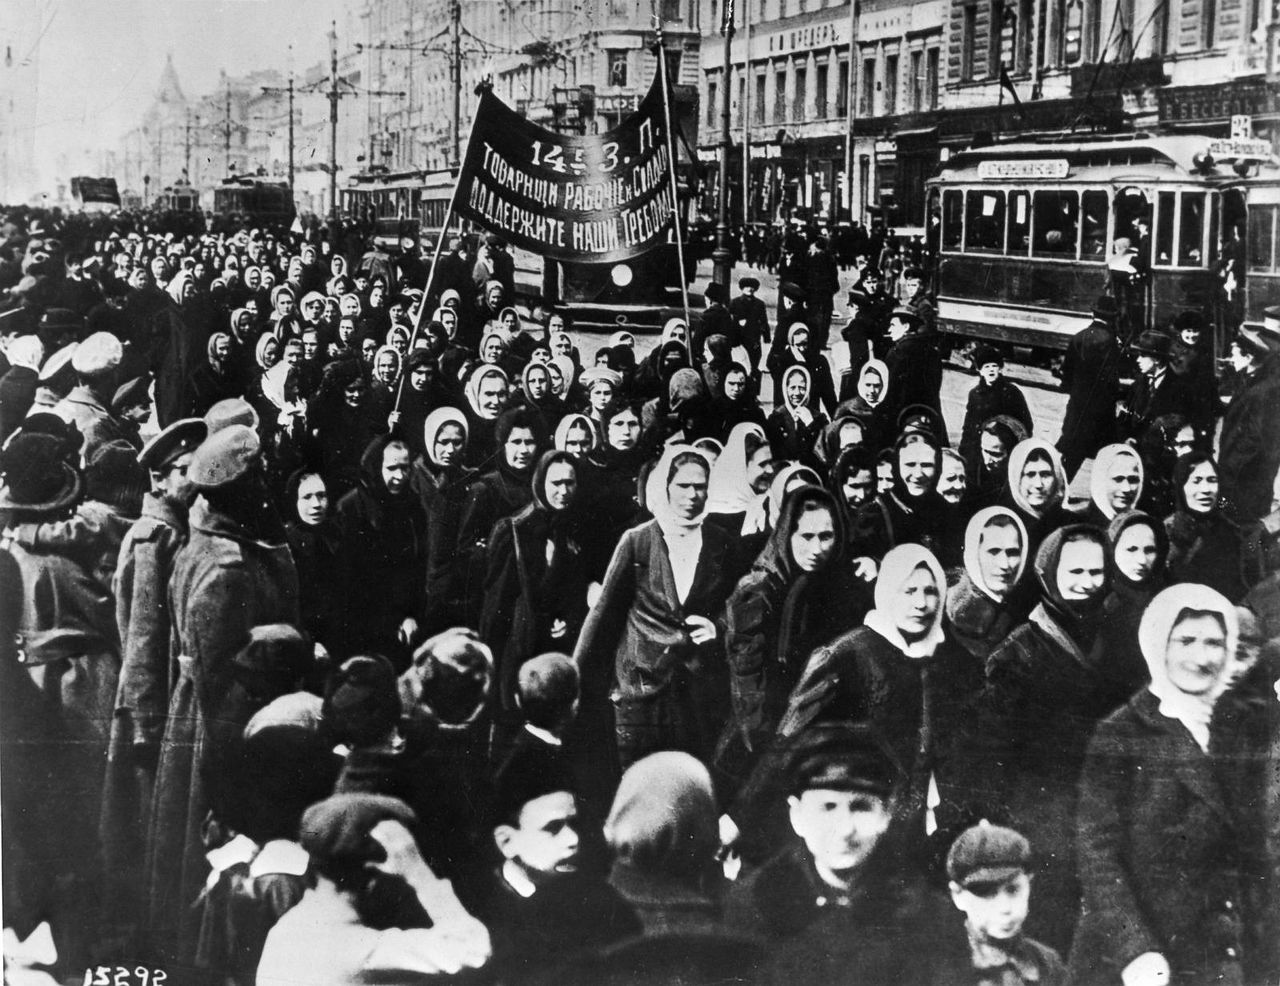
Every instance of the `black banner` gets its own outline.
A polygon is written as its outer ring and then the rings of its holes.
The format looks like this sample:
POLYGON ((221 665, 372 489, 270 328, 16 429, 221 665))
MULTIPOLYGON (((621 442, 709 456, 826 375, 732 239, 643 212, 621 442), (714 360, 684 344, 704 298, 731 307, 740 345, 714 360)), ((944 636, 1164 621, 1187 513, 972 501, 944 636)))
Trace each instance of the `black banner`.
POLYGON ((94 177, 71 177, 71 194, 83 203, 107 203, 119 206, 121 203, 116 180, 110 177, 95 178, 94 177))
POLYGON ((656 80, 635 114, 605 134, 585 136, 560 135, 533 124, 514 112, 489 90, 482 95, 458 180, 456 211, 525 250, 561 261, 608 263, 634 258, 664 241, 673 216, 669 156, 660 80, 656 80))

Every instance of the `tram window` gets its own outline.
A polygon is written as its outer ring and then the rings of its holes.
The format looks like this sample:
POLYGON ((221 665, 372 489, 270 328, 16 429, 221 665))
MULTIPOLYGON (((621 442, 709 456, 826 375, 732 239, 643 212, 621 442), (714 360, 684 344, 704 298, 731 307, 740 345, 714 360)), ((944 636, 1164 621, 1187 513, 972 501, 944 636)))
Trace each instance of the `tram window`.
POLYGON ((1052 257, 1063 259, 1075 258, 1076 254, 1079 218, 1079 200, 1076 192, 1063 190, 1044 190, 1035 192, 1034 205, 1034 231, 1033 252, 1035 256, 1052 257))
POLYGON ((1157 196, 1157 213, 1154 263, 1159 266, 1168 266, 1173 265, 1175 229, 1175 206, 1176 192, 1160 192, 1157 196))
POLYGON ((967 193, 965 252, 986 253, 1003 253, 1004 247, 1005 194, 1001 191, 972 190, 967 193))
POLYGON ((1025 191, 1010 192, 1008 204, 1009 224, 1007 254, 1026 257, 1029 251, 1031 224, 1030 194, 1025 191))
POLYGON ((1082 220, 1083 234, 1081 259, 1101 262, 1106 259, 1106 250, 1109 204, 1109 197, 1107 191, 1097 190, 1083 192, 1082 201, 1082 220))
POLYGON ((1182 192, 1181 225, 1179 233, 1179 266, 1202 267, 1204 262, 1205 193, 1182 192))
POLYGON ((963 193, 958 190, 947 190, 943 196, 943 228, 942 239, 943 249, 957 250, 961 248, 963 229, 963 193))
POLYGON ((1248 211, 1248 266, 1250 271, 1267 273, 1275 271, 1280 267, 1280 257, 1276 257, 1277 247, 1277 234, 1280 230, 1280 205, 1252 205, 1248 211))

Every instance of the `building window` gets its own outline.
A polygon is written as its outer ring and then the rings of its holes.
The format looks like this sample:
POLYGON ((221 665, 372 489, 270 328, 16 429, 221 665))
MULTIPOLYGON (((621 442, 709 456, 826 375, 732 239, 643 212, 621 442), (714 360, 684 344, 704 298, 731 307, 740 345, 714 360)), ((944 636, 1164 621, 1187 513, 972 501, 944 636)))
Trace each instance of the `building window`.
POLYGON ((962 81, 972 80, 975 76, 976 65, 977 29, 977 6, 972 4, 964 7, 962 12, 961 43, 960 76, 962 81))
POLYGON ((864 58, 862 65, 862 75, 859 102, 859 114, 865 117, 873 115, 875 104, 874 100, 876 72, 876 62, 874 58, 864 58))
POLYGON ((1216 43, 1216 32, 1217 4, 1216 0, 1202 0, 1201 13, 1201 46, 1206 49, 1214 47, 1216 43))
POLYGON ((1032 0, 1019 0, 1019 10, 1017 22, 1017 48, 1014 68, 1017 72, 1024 73, 1029 72, 1032 64, 1033 22, 1032 0))
POLYGON ((774 123, 780 123, 785 121, 786 95, 786 74, 785 69, 775 72, 775 94, 772 117, 774 123))
POLYGON ((843 59, 838 62, 836 102, 836 116, 841 117, 847 116, 849 107, 848 99, 849 93, 849 61, 843 59))
POLYGON ((737 126, 745 125, 747 108, 746 105, 746 81, 745 76, 739 76, 737 89, 738 103, 735 115, 737 126))
POLYGON ((816 67, 815 88, 815 116, 820 119, 828 117, 828 68, 826 64, 820 64, 816 67))
POLYGON ((608 85, 612 87, 626 87, 628 83, 628 53, 624 50, 607 50, 608 85))
POLYGON ((662 0, 661 9, 661 16, 664 21, 678 21, 682 19, 681 5, 681 0, 662 0))
POLYGON ((1086 0, 1086 8, 1084 18, 1085 35, 1084 58, 1087 62, 1094 63, 1100 59, 1101 29, 1101 0, 1086 0))
POLYGON ((792 119, 798 122, 802 122, 808 117, 805 111, 807 96, 807 70, 798 67, 795 71, 795 85, 794 100, 792 108, 792 119))
MULTIPOLYGON (((990 0, 988 27, 987 63, 986 76, 998 78, 1003 63, 1002 47, 1005 40, 1006 12, 1003 0, 990 0)), ((1008 16, 1016 23, 1016 14, 1012 11, 1008 11, 1008 16)))
POLYGON ((927 52, 925 81, 926 103, 927 109, 932 110, 936 109, 938 105, 940 73, 940 49, 932 48, 927 52))
POLYGON ((664 52, 666 60, 666 66, 669 80, 672 85, 680 84, 680 71, 683 51, 679 49, 668 49, 664 52))
POLYGON ((913 51, 910 55, 910 72, 908 80, 908 108, 910 112, 920 112, 923 105, 923 90, 924 86, 923 69, 923 51, 913 51))
POLYGON ((1081 61, 1083 52, 1083 9, 1082 0, 1068 0, 1064 18, 1063 45, 1063 62, 1067 65, 1075 65, 1081 61))
POLYGON ((766 77, 764 73, 758 73, 755 78, 755 96, 753 110, 753 119, 756 124, 764 124, 766 120, 766 77))
POLYGON ((884 115, 893 115, 898 112, 897 101, 899 66, 899 59, 898 55, 886 56, 885 67, 884 98, 884 115))
POLYGON ((714 81, 709 81, 707 92, 707 123, 709 127, 714 127, 718 102, 718 84, 714 81))

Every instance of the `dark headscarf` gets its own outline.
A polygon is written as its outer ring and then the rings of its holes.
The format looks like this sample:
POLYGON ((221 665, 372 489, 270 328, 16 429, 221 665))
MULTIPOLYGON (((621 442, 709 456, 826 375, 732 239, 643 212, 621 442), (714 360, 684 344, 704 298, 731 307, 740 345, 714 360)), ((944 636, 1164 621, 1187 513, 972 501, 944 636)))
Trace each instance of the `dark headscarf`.
POLYGON ((548 440, 542 425, 541 417, 534 410, 527 407, 515 407, 502 412, 497 420, 495 430, 496 469, 513 482, 523 483, 529 481, 538 465, 537 455, 547 447, 548 440), (512 432, 518 428, 526 428, 532 431, 538 451, 535 455, 534 465, 528 469, 517 471, 508 464, 505 453, 505 446, 512 432))
POLYGON ((753 565, 755 569, 766 569, 778 573, 788 583, 811 576, 820 576, 823 570, 832 568, 840 559, 843 553, 845 539, 843 518, 836 497, 827 490, 817 486, 805 485, 794 489, 785 494, 777 521, 771 530, 768 541, 753 565), (798 569, 791 551, 790 540, 802 515, 810 505, 824 507, 831 512, 836 539, 831 555, 818 572, 804 573, 798 569))
POLYGON ((1125 590, 1132 593, 1140 593, 1149 598, 1165 584, 1165 565, 1169 548, 1167 535, 1163 524, 1148 514, 1137 510, 1130 510, 1118 514, 1107 527, 1109 574, 1112 591, 1125 590), (1115 552, 1121 535, 1128 529, 1135 526, 1145 526, 1153 530, 1157 556, 1151 574, 1143 582, 1135 582, 1123 574, 1115 563, 1115 552))
POLYGON ((1034 563, 1034 568, 1041 592, 1041 605, 1072 639, 1083 653, 1088 653, 1100 628, 1103 607, 1109 588, 1106 579, 1093 598, 1086 600, 1068 600, 1063 597, 1056 579, 1058 565, 1065 545, 1069 542, 1083 540, 1098 544, 1105 560, 1109 554, 1109 545, 1102 531, 1090 524, 1069 524, 1050 533, 1039 547, 1034 563))

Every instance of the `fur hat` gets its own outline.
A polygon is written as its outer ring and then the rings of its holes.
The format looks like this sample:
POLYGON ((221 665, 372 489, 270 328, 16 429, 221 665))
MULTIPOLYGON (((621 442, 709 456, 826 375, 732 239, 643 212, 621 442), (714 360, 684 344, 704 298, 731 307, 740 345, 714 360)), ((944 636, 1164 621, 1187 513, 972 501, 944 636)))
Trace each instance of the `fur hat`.
POLYGON ((246 475, 260 460, 261 445, 257 434, 253 429, 241 424, 233 424, 214 432, 195 450, 189 470, 189 479, 199 488, 214 488, 223 486, 246 475))
POLYGON ((72 356, 72 366, 76 373, 82 376, 96 376, 112 371, 119 366, 123 358, 123 348, 118 338, 109 332, 95 332, 83 341, 72 356))

